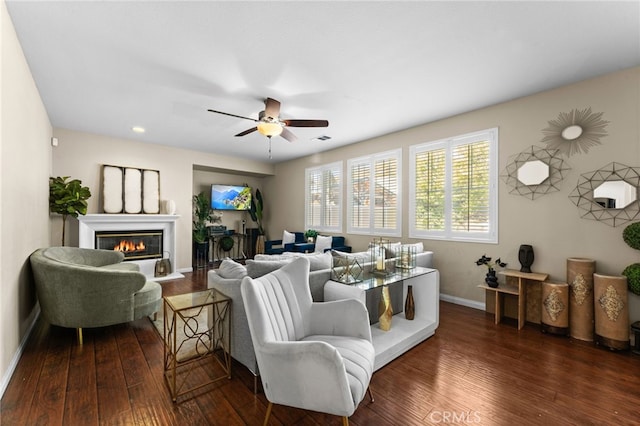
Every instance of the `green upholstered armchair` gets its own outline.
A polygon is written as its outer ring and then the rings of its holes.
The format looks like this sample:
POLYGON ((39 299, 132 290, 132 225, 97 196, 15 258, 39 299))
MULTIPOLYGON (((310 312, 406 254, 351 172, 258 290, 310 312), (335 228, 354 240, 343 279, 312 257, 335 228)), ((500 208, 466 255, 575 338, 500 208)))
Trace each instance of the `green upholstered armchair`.
POLYGON ((161 308, 162 292, 160 284, 148 280, 139 270, 138 265, 123 261, 124 255, 120 252, 69 247, 50 247, 36 250, 30 257, 30 261, 34 275, 37 293, 43 317, 53 325, 77 329, 79 343, 82 344, 82 328, 99 327, 132 321, 155 313, 161 308))

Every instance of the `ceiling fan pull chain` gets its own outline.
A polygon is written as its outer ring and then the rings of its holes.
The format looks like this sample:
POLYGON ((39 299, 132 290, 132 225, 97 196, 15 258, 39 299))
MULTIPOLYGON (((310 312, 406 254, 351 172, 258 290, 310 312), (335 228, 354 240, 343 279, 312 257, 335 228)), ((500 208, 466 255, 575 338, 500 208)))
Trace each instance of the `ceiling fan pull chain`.
POLYGON ((268 153, 269 155, 269 159, 272 159, 271 148, 271 136, 268 136, 269 144, 269 148, 267 149, 269 149, 268 153))

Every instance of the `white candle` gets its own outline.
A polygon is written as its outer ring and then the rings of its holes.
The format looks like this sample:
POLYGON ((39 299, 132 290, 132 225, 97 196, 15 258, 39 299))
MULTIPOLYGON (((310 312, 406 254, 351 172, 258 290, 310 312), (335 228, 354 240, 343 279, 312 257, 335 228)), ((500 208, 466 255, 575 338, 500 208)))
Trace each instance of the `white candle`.
POLYGON ((384 247, 380 247, 377 259, 377 270, 384 270, 385 268, 385 254, 384 247))

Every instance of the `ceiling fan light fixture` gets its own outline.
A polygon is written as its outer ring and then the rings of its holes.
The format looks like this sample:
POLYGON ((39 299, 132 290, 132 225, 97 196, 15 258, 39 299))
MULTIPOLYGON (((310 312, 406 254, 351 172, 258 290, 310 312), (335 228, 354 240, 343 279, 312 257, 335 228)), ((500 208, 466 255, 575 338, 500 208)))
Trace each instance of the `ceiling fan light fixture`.
POLYGON ((257 129, 259 133, 268 137, 277 136, 281 134, 283 130, 283 126, 279 123, 275 122, 268 122, 262 121, 257 124, 257 129))

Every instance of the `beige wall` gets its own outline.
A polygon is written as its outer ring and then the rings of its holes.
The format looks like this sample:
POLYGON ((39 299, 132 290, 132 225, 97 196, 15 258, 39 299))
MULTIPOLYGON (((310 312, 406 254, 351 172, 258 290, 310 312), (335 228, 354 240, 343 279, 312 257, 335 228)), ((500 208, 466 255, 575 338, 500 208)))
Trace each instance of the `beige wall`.
MULTIPOLYGON (((613 161, 640 168, 640 68, 635 68, 497 105, 305 158, 277 165, 275 177, 267 179, 264 190, 270 214, 268 228, 272 234, 282 233, 282 229, 303 230, 304 222, 304 171, 306 167, 338 161, 347 159, 396 147, 403 147, 403 192, 408 195, 408 152, 411 145, 494 127, 499 127, 499 172, 503 172, 510 157, 533 145, 541 146, 541 130, 561 112, 591 107, 594 112, 604 112, 604 119, 610 121, 607 130, 609 135, 602 139, 602 145, 592 148, 589 153, 570 157, 568 163, 572 169, 560 185, 560 191, 546 195, 534 201, 520 196, 509 194, 509 189, 501 179, 499 185, 499 245, 424 240, 425 246, 435 252, 435 266, 441 272, 441 293, 474 302, 484 302, 484 292, 475 286, 483 281, 484 270, 473 263, 483 254, 501 258, 509 263, 509 267, 519 269, 517 254, 520 244, 532 244, 535 252, 534 271, 547 272, 556 280, 566 280, 566 258, 578 256, 596 259, 598 272, 619 275, 626 265, 640 261, 640 252, 629 248, 620 237, 624 227, 613 227, 591 220, 580 219, 580 211, 568 198, 581 174, 600 168, 613 161)), ((357 250, 363 250, 371 237, 347 235, 347 242, 357 250)), ((631 320, 640 320, 640 297, 630 294, 631 320)), ((408 200, 404 199, 403 241, 408 241, 408 200)))
MULTIPOLYGON (((257 188, 262 191, 263 181, 265 178, 251 175, 238 175, 234 174, 217 172, 208 170, 197 169, 193 171, 193 182, 194 194, 204 191, 210 196, 210 189, 212 184, 239 185, 247 185, 252 188, 252 194, 257 188)), ((216 216, 221 217, 221 222, 215 224, 226 226, 228 230, 234 230, 241 233, 242 228, 241 221, 245 219, 245 228, 253 228, 257 226, 251 219, 248 211, 217 211, 216 216)))
MULTIPOLYGON (((119 166, 154 169, 160 171, 160 188, 162 200, 174 200, 177 207, 177 214, 181 216, 177 223, 177 270, 186 270, 191 268, 191 247, 192 195, 203 189, 205 179, 197 183, 194 177, 208 173, 197 170, 216 170, 223 175, 222 170, 233 170, 232 182, 243 182, 258 178, 254 177, 273 173, 273 166, 263 163, 152 144, 56 128, 53 134, 58 138, 59 146, 53 149, 53 176, 70 176, 81 180, 92 192, 88 209, 89 213, 102 213, 100 195, 100 180, 101 166, 105 164, 119 166)), ((58 245, 61 240, 61 219, 56 217, 52 219, 52 241, 58 245)), ((77 234, 68 234, 70 245, 77 245, 77 234)), ((71 221, 70 231, 77 230, 77 221, 71 221)))
POLYGON ((21 344, 24 340, 37 312, 34 286, 29 272, 28 257, 36 248, 49 246, 48 181, 51 164, 50 140, 52 132, 50 123, 17 38, 3 0, 0 4, 0 38, 1 42, 0 77, 0 292, 0 369, 2 376, 0 395, 4 391, 18 357, 21 344))

